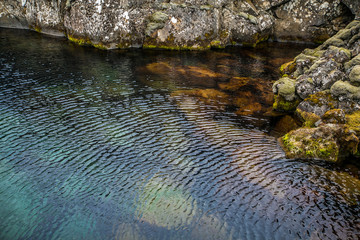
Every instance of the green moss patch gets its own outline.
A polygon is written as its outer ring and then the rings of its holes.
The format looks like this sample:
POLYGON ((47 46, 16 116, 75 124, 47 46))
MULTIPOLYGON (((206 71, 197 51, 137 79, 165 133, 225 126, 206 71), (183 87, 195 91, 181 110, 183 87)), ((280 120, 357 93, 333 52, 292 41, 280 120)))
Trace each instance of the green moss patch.
POLYGON ((273 108, 275 111, 282 112, 286 112, 290 113, 295 111, 300 102, 301 101, 297 99, 293 101, 286 101, 283 97, 279 95, 275 95, 274 98, 273 108))
POLYGON ((300 128, 292 131, 287 134, 280 139, 286 153, 287 157, 292 158, 318 159, 321 159, 333 162, 338 162, 339 151, 340 149, 336 141, 336 139, 331 136, 326 136, 326 134, 321 134, 322 129, 318 128, 300 128))

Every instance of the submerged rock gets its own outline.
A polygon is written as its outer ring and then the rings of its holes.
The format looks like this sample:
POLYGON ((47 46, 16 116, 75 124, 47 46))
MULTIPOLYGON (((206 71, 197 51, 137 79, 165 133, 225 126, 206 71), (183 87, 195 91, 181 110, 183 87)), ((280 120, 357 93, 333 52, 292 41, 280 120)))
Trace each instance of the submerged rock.
POLYGON ((232 77, 229 82, 220 83, 216 84, 219 89, 208 88, 206 89, 179 90, 172 93, 172 97, 176 97, 181 96, 185 97, 187 96, 198 99, 208 105, 215 107, 219 110, 225 110, 229 108, 234 109, 237 115, 254 115, 263 114, 266 112, 270 111, 273 96, 271 91, 269 89, 269 84, 260 79, 256 79, 245 77, 232 77))
POLYGON ((358 140, 360 136, 360 131, 355 131, 359 126, 359 122, 352 119, 358 114, 352 115, 360 109, 360 41, 358 37, 360 30, 360 21, 353 21, 344 29, 315 49, 307 49, 294 59, 292 70, 283 71, 284 74, 289 74, 286 81, 282 78, 273 84, 274 97, 274 110, 285 111, 278 107, 280 98, 282 106, 293 106, 291 110, 303 124, 303 128, 292 131, 280 139, 289 157, 310 158, 318 158, 338 162, 345 157, 351 155, 358 155, 358 140), (286 86, 285 82, 292 87, 279 91, 282 86, 286 86), (295 108, 293 99, 299 99, 295 108))

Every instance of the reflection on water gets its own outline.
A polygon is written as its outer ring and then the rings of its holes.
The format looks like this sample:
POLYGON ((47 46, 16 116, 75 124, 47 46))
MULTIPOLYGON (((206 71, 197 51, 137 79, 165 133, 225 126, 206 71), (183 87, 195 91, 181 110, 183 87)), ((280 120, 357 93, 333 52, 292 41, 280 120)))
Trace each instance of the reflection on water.
POLYGON ((61 39, 54 39, 29 32, 0 29, 0 180, 0 239, 356 239, 360 233, 359 209, 360 182, 354 175, 327 165, 285 159, 274 137, 269 135, 271 118, 263 116, 269 107, 268 94, 272 80, 277 78, 276 67, 294 57, 304 47, 275 44, 254 50, 237 48, 220 51, 197 52, 123 51, 107 51, 78 47, 61 39))

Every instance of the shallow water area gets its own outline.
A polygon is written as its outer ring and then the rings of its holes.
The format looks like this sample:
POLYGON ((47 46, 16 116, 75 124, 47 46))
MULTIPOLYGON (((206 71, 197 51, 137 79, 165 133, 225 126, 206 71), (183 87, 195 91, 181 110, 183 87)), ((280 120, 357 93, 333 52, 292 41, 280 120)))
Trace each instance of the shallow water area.
POLYGON ((324 163, 287 159, 271 133, 273 119, 265 114, 271 106, 271 82, 278 78, 277 68, 301 52, 304 46, 272 43, 256 49, 238 48, 200 52, 186 52, 131 50, 104 51, 92 48, 80 47, 63 39, 49 37, 27 31, 0 29, 0 182, 0 239, 356 239, 360 234, 360 179, 353 174, 324 163))

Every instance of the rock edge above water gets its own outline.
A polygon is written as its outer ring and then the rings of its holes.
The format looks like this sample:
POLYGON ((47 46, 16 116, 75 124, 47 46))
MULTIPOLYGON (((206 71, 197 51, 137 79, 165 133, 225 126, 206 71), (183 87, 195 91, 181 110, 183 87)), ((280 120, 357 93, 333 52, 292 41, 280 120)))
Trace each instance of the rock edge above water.
POLYGON ((95 1, 81 0, 61 0, 57 1, 41 0, 1 0, 0 5, 0 27, 22 28, 31 29, 48 34, 63 36, 80 45, 88 45, 103 49, 125 48, 138 47, 183 50, 200 50, 212 48, 222 48, 229 45, 254 46, 258 43, 271 38, 278 41, 289 41, 322 42, 344 27, 353 19, 360 16, 360 2, 341 0, 316 1, 310 0, 242 0, 238 1, 226 0, 126 0, 115 1, 111 0, 99 0, 95 1))
POLYGON ((301 128, 291 131, 281 138, 280 141, 289 158, 322 159, 338 163, 350 156, 360 157, 360 151, 359 143, 360 135, 360 21, 354 20, 349 25, 315 49, 306 49, 292 61, 283 65, 280 70, 283 76, 273 84, 273 91, 275 95, 273 109, 280 112, 293 113, 303 123, 301 128))

